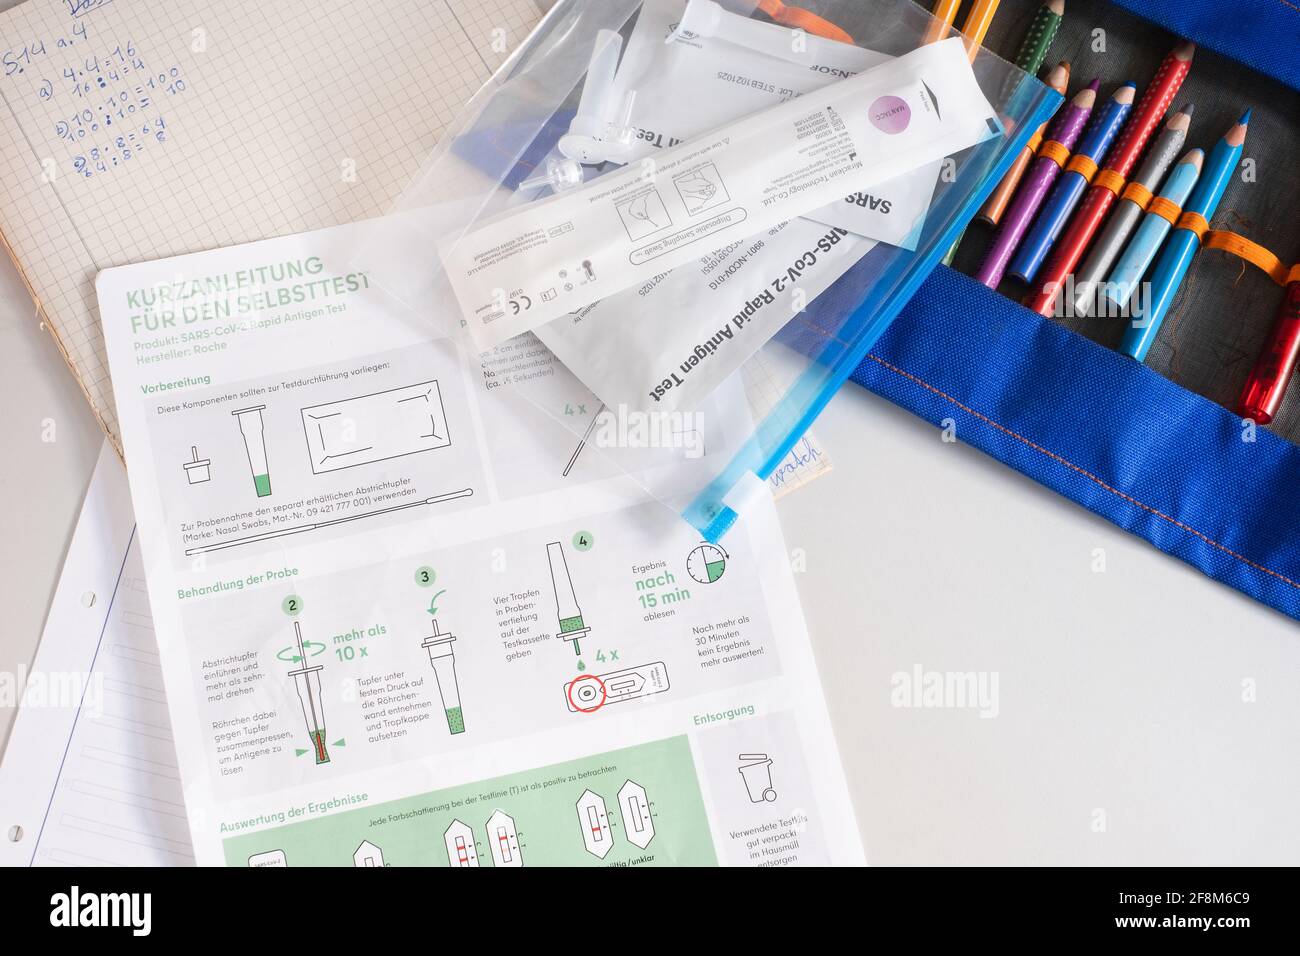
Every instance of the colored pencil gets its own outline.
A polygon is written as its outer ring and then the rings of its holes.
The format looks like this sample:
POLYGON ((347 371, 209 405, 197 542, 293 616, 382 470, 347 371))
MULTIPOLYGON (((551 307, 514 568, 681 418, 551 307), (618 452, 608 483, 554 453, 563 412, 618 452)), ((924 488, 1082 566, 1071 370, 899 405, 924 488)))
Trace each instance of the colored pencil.
POLYGON ((1103 288, 1103 294, 1097 310, 1101 315, 1115 316, 1122 314, 1139 282, 1158 253, 1161 245, 1173 226, 1169 216, 1175 217, 1189 197, 1201 174, 1204 154, 1201 149, 1195 148, 1188 151, 1173 168, 1159 194, 1160 203, 1153 202, 1134 235, 1114 266, 1103 288))
POLYGON ((972 55, 983 41, 1000 4, 1000 0, 976 0, 961 27, 960 31, 963 35, 968 49, 972 55))
MULTIPOLYGON (((1017 188, 1043 140, 1051 123, 1050 119, 1041 125, 1026 144, 1008 172, 977 215, 977 219, 994 226, 1000 222, 1017 188)), ((1064 95, 1068 84, 1070 69, 1069 61, 1062 61, 1053 69, 1046 82, 1049 87, 1064 95)))
POLYGON ((928 26, 923 40, 924 44, 932 43, 946 36, 949 29, 954 23, 960 4, 960 0, 937 0, 932 13, 933 20, 928 26))
POLYGON ((1031 75, 1036 75, 1046 60, 1047 55, 1062 22, 1065 7, 1064 0, 1047 0, 1037 10, 1022 40, 1014 62, 1019 69, 1031 75))
POLYGON ((1084 129, 1095 102, 1099 81, 1095 79, 1078 93, 1058 116, 1053 124, 1047 148, 1031 164, 1021 187, 1017 192, 976 276, 977 280, 991 288, 996 288, 1002 278, 1008 263, 1061 170, 1064 160, 1084 129))
MULTIPOLYGON (((1047 0, 1036 12, 1023 38, 1014 62, 1018 69, 1035 77, 1041 68, 1062 21, 1064 9, 1064 0, 1047 0)), ((998 187, 976 217, 995 224, 1039 144, 1047 124, 1045 123, 1034 134, 998 187), (997 215, 989 217, 983 214, 997 202, 997 215)), ((1068 65, 1066 65, 1064 81, 1060 87, 1052 85, 1060 70, 1059 66, 1048 79, 1048 85, 1064 96, 1064 83, 1068 81, 1068 65)), ((944 262, 949 263, 954 256, 962 237, 960 235, 944 262)), ((1011 90, 1004 90, 1004 99, 1010 95, 1011 90)))
POLYGON ((1171 116, 1137 172, 1122 194, 1118 204, 1074 278, 1075 311, 1082 316, 1092 314, 1096 301, 1097 288, 1118 257, 1128 239, 1142 218, 1147 204, 1176 159, 1185 141, 1194 107, 1189 104, 1171 116))
POLYGON ((1012 276, 1027 283, 1032 281, 1083 194, 1091 178, 1077 167, 1094 168, 1102 160, 1131 109, 1136 88, 1134 83, 1129 82, 1120 86, 1100 109, 1096 111, 1065 171, 1058 180, 1013 258, 1008 270, 1012 276))
POLYGON ((1142 362, 1151 348, 1181 283, 1200 244, 1200 231, 1214 214, 1240 159, 1251 113, 1250 109, 1215 145, 1210 153, 1203 172, 1175 227, 1156 260, 1150 282, 1151 296, 1139 296, 1132 313, 1133 319, 1122 340, 1120 350, 1142 362))
POLYGON ((1300 280, 1289 283, 1268 339, 1247 380, 1237 406, 1238 413, 1244 418, 1249 418, 1262 425, 1267 425, 1273 420, 1300 358, 1300 280))
POLYGON ((1182 41, 1165 57, 1114 147, 1108 154, 1104 169, 1097 176, 1064 233, 1056 244, 1046 268, 1038 283, 1037 291, 1028 298, 1027 305, 1044 316, 1052 315, 1060 287, 1066 276, 1073 272, 1157 126, 1168 110, 1189 70, 1195 47, 1190 41, 1182 41))

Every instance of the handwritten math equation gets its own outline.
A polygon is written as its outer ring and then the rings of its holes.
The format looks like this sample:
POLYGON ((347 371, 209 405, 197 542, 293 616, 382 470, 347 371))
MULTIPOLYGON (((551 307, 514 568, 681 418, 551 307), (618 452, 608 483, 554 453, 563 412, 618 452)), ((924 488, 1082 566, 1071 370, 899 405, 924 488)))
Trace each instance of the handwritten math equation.
POLYGON ((24 75, 35 84, 35 94, 49 120, 54 138, 70 147, 70 166, 79 179, 108 174, 132 161, 148 148, 167 142, 169 131, 161 106, 170 99, 184 94, 188 86, 180 62, 154 67, 129 38, 122 42, 92 40, 84 21, 77 20, 63 36, 35 39, 0 53, 0 76, 17 78, 24 75))

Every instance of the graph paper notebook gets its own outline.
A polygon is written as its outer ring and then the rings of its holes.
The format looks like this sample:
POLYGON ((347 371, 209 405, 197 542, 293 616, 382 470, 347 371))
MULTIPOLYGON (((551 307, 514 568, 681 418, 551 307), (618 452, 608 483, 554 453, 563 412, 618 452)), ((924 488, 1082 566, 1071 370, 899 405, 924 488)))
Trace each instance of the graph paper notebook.
POLYGON ((93 282, 101 269, 315 229, 380 214, 389 208, 447 123, 540 18, 534 0, 386 0, 382 3, 177 0, 164 4, 135 0, 28 0, 0 16, 0 233, 57 343, 111 441, 120 444, 93 282))

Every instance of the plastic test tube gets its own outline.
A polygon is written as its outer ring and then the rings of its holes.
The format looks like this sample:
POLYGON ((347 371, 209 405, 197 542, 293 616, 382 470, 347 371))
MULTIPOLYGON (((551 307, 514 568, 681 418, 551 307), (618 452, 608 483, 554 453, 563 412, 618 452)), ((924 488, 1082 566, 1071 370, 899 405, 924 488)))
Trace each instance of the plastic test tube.
POLYGON ((427 650, 441 697, 449 730, 452 735, 464 733, 465 726, 456 673, 453 643, 456 639, 451 633, 440 632, 438 621, 434 619, 433 624, 433 633, 422 641, 422 646, 427 650))
POLYGON ((552 542, 547 545, 548 559, 556 601, 560 632, 557 637, 571 643, 577 656, 581 654, 580 640, 590 632, 590 628, 586 627, 568 569, 562 545, 558 542, 552 542))
POLYGON ((325 738, 325 728, 320 676, 323 665, 307 666, 307 656, 299 622, 295 621, 294 627, 299 659, 302 667, 288 672, 294 679, 304 718, 312 743, 316 764, 328 763, 330 759, 327 750, 325 738))
POLYGON ((258 498, 272 495, 264 436, 264 425, 262 412, 267 406, 258 405, 252 407, 236 410, 231 413, 238 419, 241 434, 243 437, 256 491, 258 498))

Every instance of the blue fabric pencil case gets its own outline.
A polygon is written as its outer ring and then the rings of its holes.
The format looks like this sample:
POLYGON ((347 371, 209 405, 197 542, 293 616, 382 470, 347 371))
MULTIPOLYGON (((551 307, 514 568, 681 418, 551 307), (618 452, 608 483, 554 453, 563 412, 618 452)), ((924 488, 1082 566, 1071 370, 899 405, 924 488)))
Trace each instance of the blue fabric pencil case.
MULTIPOLYGON (((1300 448, 1132 360, 1039 315, 951 269, 939 267, 928 278, 851 378, 936 425, 952 418, 959 438, 1222 582, 1300 620, 1300 448)), ((1115 0, 1115 4, 1291 86, 1300 89, 1300 8, 1280 0, 1115 0)), ((833 297, 816 307, 835 308, 833 297)))

